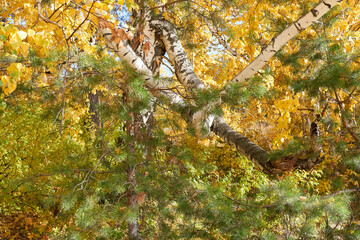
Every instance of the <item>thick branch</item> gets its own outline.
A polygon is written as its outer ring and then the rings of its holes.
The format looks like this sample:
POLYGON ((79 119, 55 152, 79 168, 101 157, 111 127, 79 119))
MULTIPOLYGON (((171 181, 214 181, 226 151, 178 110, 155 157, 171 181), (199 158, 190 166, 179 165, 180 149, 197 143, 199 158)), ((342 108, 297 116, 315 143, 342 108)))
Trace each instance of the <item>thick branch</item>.
MULTIPOLYGON (((197 112, 193 112, 194 107, 185 101, 177 94, 169 89, 159 81, 156 81, 153 76, 153 72, 146 65, 142 60, 124 40, 120 43, 111 42, 112 32, 110 28, 100 27, 100 31, 106 40, 107 46, 111 49, 124 61, 125 61, 139 73, 143 75, 145 80, 145 84, 154 96, 179 109, 186 121, 191 121, 196 126, 201 122, 229 144, 233 146, 246 157, 259 165, 264 172, 269 173, 273 173, 277 170, 282 171, 290 169, 294 167, 307 168, 309 164, 301 159, 291 158, 291 160, 284 163, 280 162, 271 163, 268 161, 267 152, 244 136, 234 130, 220 117, 208 116, 201 110, 197 112)), ((191 89, 194 88, 203 89, 205 86, 194 72, 191 64, 171 23, 161 20, 156 20, 154 25, 152 20, 150 25, 154 29, 156 38, 160 37, 168 53, 170 60, 174 64, 177 77, 182 84, 191 89), (169 33, 167 30, 171 30, 169 33)))
POLYGON ((217 117, 214 121, 212 128, 213 132, 217 135, 223 139, 230 145, 234 147, 242 154, 252 161, 256 164, 261 166, 262 169, 268 172, 269 170, 267 164, 268 163, 267 152, 259 146, 246 137, 232 129, 224 120, 223 118, 217 117))
MULTIPOLYGON (((167 88, 160 82, 155 82, 151 71, 126 42, 124 42, 120 48, 118 44, 116 44, 110 41, 112 33, 110 29, 104 28, 100 30, 106 40, 107 46, 115 52, 121 59, 125 61, 137 71, 144 75, 146 85, 156 97, 163 97, 173 104, 180 105, 181 108, 189 108, 187 103, 179 96, 175 93, 169 90, 161 90, 167 88)), ((215 122, 212 121, 208 123, 209 127, 212 126, 212 130, 221 137, 225 139, 228 143, 234 146, 247 157, 259 163, 264 169, 266 162, 266 157, 265 159, 266 152, 260 147, 249 140, 249 139, 238 133, 229 126, 225 122, 222 118, 216 118, 215 122)), ((187 59, 186 53, 179 51, 184 51, 180 43, 178 43, 181 48, 176 50, 181 55, 187 59)), ((174 69, 178 69, 175 71, 181 71, 188 65, 179 65, 174 69)), ((171 55, 170 59, 176 63, 176 55, 171 55)), ((164 42, 165 46, 170 44, 170 42, 164 42)), ((194 72, 192 75, 195 76, 201 82, 194 72)), ((177 37, 169 39, 176 39, 179 41, 177 37)), ((176 75, 184 76, 181 73, 176 75)), ((198 116, 195 112, 194 116, 198 116)), ((174 46, 173 50, 177 49, 174 46)))
POLYGON ((177 78, 183 85, 191 89, 192 88, 204 89, 205 85, 204 84, 195 73, 192 64, 188 58, 186 53, 177 34, 175 29, 171 23, 162 19, 157 20, 151 20, 150 26, 155 30, 156 34, 163 42, 170 59, 171 63, 174 67, 177 78))
POLYGON ((325 14, 331 9, 343 0, 321 0, 319 4, 303 16, 288 27, 282 32, 271 40, 269 44, 262 51, 250 64, 231 80, 230 83, 242 83, 256 74, 270 59, 274 54, 278 51, 289 41, 302 31, 309 27, 314 21, 316 21, 325 14))

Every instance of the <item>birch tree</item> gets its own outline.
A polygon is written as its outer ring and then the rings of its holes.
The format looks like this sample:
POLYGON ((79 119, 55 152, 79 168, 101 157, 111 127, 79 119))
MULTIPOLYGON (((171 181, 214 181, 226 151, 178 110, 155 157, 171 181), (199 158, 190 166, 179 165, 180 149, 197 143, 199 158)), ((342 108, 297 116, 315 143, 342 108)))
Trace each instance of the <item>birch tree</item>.
POLYGON ((356 239, 360 234, 357 229, 359 218, 358 202, 347 195, 359 195, 359 81, 360 7, 357 0, 288 1, 284 0, 258 1, 236 0, 176 1, 154 0, 105 1, 89 0, 3 0, 0 10, 0 140, 0 190, 5 199, 0 211, 4 220, 0 220, 0 237, 8 238, 16 236, 26 238, 173 239, 326 238, 356 239))
MULTIPOLYGON (((167 87, 159 83, 154 83, 154 73, 151 72, 150 68, 162 61, 163 55, 158 56, 155 51, 156 43, 160 42, 163 47, 161 54, 168 54, 170 62, 173 67, 176 76, 176 80, 181 84, 189 91, 203 90, 206 89, 205 85, 194 71, 193 66, 186 53, 178 36, 174 25, 161 16, 152 17, 146 9, 141 9, 144 15, 136 14, 143 18, 140 20, 143 25, 142 34, 148 38, 143 45, 145 56, 143 61, 139 55, 134 54, 127 37, 122 29, 117 31, 117 27, 100 21, 100 32, 106 37, 108 46, 123 60, 128 62, 137 71, 145 75, 145 83, 147 87, 153 91, 159 89, 163 89, 167 87)), ((184 117, 189 119, 196 129, 198 136, 207 135, 207 133, 201 133, 201 128, 206 128, 206 131, 212 131, 231 145, 244 155, 256 163, 267 172, 271 172, 276 166, 271 165, 268 160, 266 151, 246 137, 232 129, 221 116, 215 116, 205 110, 211 106, 206 106, 205 109, 197 109, 193 110, 184 117)), ((285 44, 307 28, 314 22, 318 21, 321 17, 342 1, 330 1, 326 2, 322 1, 273 38, 249 64, 232 79, 229 79, 228 84, 239 83, 245 83, 267 64, 271 57, 282 48, 285 44)), ((303 169, 310 169, 315 163, 302 159, 292 159, 291 167, 297 166, 303 169)), ((177 104, 184 105, 183 100, 176 94, 167 92, 165 97, 173 104, 177 104)), ((221 96, 227 94, 226 85, 223 90, 219 93, 219 102, 216 104, 221 104, 221 96)), ((166 4, 163 6, 156 6, 156 8, 165 8, 166 4)), ((220 40, 220 42, 227 48, 227 44, 220 40)), ((208 24, 210 32, 212 30, 212 25, 208 24)), ((157 94, 166 92, 160 90, 157 94)), ((139 39, 131 39, 135 41, 139 39)))

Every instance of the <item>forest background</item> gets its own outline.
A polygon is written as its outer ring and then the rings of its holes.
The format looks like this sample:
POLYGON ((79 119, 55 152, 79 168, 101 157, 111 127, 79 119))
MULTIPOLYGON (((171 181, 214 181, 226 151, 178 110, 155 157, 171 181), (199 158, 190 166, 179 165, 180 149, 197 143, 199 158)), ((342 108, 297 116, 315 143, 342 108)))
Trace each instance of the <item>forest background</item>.
POLYGON ((1 0, 0 12, 0 238, 5 239, 360 239, 360 161, 359 106, 360 66, 360 5, 358 0, 337 1, 275 0, 127 0, 123 3, 112 0, 1 0))

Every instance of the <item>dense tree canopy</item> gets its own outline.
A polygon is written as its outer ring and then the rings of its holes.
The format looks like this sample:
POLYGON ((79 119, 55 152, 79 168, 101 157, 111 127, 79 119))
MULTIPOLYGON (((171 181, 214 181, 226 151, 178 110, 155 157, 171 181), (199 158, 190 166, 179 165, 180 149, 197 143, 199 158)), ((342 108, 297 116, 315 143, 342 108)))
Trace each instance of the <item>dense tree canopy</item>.
POLYGON ((360 55, 357 47, 360 42, 360 5, 358 0, 289 1, 285 0, 128 0, 121 2, 113 0, 1 0, 0 11, 0 227, 0 239, 360 239, 360 157, 360 91, 360 55))

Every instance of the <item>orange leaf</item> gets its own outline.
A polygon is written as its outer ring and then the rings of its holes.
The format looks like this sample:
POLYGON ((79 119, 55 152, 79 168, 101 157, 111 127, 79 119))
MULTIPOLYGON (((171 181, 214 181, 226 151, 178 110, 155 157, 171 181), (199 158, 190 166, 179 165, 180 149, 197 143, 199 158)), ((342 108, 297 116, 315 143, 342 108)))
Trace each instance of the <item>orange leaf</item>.
POLYGON ((121 40, 128 40, 128 36, 125 31, 124 29, 118 29, 118 33, 121 40))
POLYGON ((150 50, 150 42, 146 42, 143 46, 143 51, 145 52, 146 56, 147 56, 150 50))
POLYGON ((145 200, 146 194, 145 192, 141 192, 137 194, 135 198, 137 203, 140 205, 141 205, 143 204, 145 200))
POLYGON ((141 33, 139 36, 139 42, 142 43, 143 43, 145 37, 144 34, 141 33))

